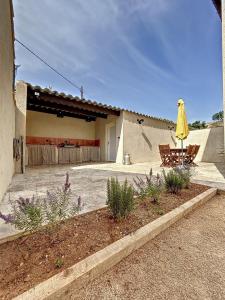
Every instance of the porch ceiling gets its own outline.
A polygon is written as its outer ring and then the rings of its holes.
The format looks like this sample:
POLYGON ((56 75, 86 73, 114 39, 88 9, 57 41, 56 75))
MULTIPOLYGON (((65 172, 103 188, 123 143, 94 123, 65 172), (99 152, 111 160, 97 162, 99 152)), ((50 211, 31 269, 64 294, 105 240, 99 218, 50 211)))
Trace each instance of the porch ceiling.
POLYGON ((98 118, 102 118, 106 119, 108 115, 113 115, 120 116, 120 110, 116 108, 109 106, 100 104, 75 97, 71 96, 72 95, 59 94, 48 89, 43 89, 39 87, 35 87, 28 84, 27 95, 27 110, 42 112, 47 113, 54 114, 60 117, 66 116, 76 118, 83 119, 87 121, 94 121, 98 118))

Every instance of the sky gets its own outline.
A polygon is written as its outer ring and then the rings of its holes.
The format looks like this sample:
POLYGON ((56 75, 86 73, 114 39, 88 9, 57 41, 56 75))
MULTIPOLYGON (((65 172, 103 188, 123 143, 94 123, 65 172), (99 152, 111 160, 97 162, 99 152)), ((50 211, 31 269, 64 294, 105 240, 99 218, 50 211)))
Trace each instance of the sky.
MULTIPOLYGON (((14 22, 16 38, 25 44, 65 76, 79 86, 83 85, 85 98, 155 116, 175 120, 177 116, 177 99, 183 98, 186 105, 188 121, 202 120, 210 121, 212 114, 222 109, 222 73, 221 50, 221 22, 211 0, 81 0, 40 0, 14 0, 14 22)), ((16 64, 19 65, 16 78, 44 87, 51 87, 55 90, 79 96, 79 90, 69 84, 39 61, 16 42, 15 46, 16 56, 16 64)))

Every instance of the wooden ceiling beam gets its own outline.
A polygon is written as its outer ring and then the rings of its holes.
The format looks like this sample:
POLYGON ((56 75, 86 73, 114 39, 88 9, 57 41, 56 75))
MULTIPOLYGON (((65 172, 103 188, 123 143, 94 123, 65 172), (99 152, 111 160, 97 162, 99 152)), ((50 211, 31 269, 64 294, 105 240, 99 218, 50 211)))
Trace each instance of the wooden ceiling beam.
POLYGON ((77 114, 73 112, 62 110, 61 110, 57 108, 48 107, 40 105, 37 105, 29 103, 27 106, 27 110, 32 111, 40 112, 57 115, 63 117, 63 116, 75 118, 82 119, 88 121, 96 121, 96 117, 92 116, 84 115, 77 114))
POLYGON ((85 118, 89 117, 94 118, 102 118, 106 119, 107 118, 107 114, 106 114, 95 112, 90 111, 77 108, 51 102, 48 102, 41 99, 32 98, 28 98, 27 106, 28 105, 35 105, 36 107, 40 106, 48 108, 56 109, 70 113, 72 113, 84 116, 85 118))

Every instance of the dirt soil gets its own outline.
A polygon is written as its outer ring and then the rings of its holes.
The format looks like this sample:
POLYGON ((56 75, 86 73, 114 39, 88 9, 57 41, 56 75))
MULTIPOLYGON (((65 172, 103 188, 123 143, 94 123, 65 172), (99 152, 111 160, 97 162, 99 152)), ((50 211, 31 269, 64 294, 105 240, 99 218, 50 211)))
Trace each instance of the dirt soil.
POLYGON ((0 299, 10 299, 18 295, 59 272, 71 266, 77 262, 98 251, 117 240, 134 231, 184 203, 208 189, 208 187, 195 184, 191 184, 189 189, 182 190, 181 195, 173 195, 166 193, 162 195, 159 205, 151 203, 149 199, 141 200, 137 200, 136 207, 130 216, 124 220, 118 221, 114 221, 106 208, 91 212, 69 219, 50 231, 42 230, 37 232, 0 245, 0 299))
POLYGON ((225 300, 225 253, 224 249, 225 241, 225 194, 216 195, 212 200, 211 200, 177 222, 145 245, 134 252, 104 274, 85 287, 79 290, 71 288, 61 299, 80 300, 113 300, 117 299, 128 300, 193 300, 225 300))

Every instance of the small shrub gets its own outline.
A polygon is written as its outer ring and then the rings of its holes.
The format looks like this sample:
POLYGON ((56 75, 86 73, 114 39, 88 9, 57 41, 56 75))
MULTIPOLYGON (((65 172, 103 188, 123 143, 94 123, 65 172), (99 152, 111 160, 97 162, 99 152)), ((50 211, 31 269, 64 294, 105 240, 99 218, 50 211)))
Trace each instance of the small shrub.
POLYGON ((134 183, 135 187, 135 190, 134 191, 136 195, 138 195, 141 199, 142 197, 142 199, 146 197, 146 192, 147 186, 146 181, 144 181, 141 177, 137 176, 135 177, 137 178, 133 178, 134 183))
POLYGON ((81 199, 82 198, 78 197, 77 202, 72 199, 68 172, 66 175, 66 181, 62 188, 57 188, 51 192, 47 191, 46 197, 45 199, 41 199, 34 195, 32 198, 26 198, 20 197, 18 201, 12 202, 11 200, 12 213, 5 215, 0 212, 0 218, 4 220, 6 224, 7 223, 13 225, 18 229, 32 232, 38 230, 43 224, 53 225, 64 219, 74 215, 78 213, 81 209, 81 199))
POLYGON ((60 257, 61 258, 57 258, 55 262, 55 267, 57 268, 61 268, 64 264, 64 262, 62 258, 60 257))
POLYGON ((163 209, 157 206, 154 206, 154 211, 159 215, 164 215, 164 213, 165 213, 163 209))
POLYGON ((191 170, 190 172, 190 168, 177 167, 173 169, 175 170, 174 171, 178 173, 182 179, 183 181, 183 187, 187 189, 188 187, 189 189, 190 182, 192 175, 191 170))
POLYGON ((153 174, 152 169, 151 169, 148 176, 147 174, 145 177, 145 180, 139 177, 134 178, 134 183, 136 187, 136 194, 142 198, 149 197, 150 197, 153 203, 159 203, 159 199, 164 187, 163 181, 158 173, 157 176, 153 176, 153 174))
POLYGON ((132 186, 128 184, 127 180, 125 180, 123 184, 119 183, 117 178, 112 178, 107 180, 107 200, 106 204, 107 204, 112 214, 113 218, 117 219, 125 217, 133 210, 134 206, 134 191, 132 186))
POLYGON ((11 202, 12 209, 12 213, 7 215, 5 215, 0 212, 0 218, 1 218, 7 223, 14 225, 16 229, 30 231, 34 231, 38 229, 42 224, 44 220, 44 218, 42 206, 40 200, 37 198, 36 200, 34 196, 31 198, 25 198, 21 197, 13 203, 11 202))
POLYGON ((171 170, 166 174, 165 170, 163 170, 163 175, 164 177, 166 190, 171 193, 178 194, 181 190, 183 188, 184 184, 183 178, 177 172, 173 170, 171 170))
POLYGON ((43 205, 44 212, 46 221, 50 224, 53 225, 61 221, 78 213, 81 209, 81 200, 80 196, 75 203, 72 199, 72 193, 70 188, 71 184, 69 182, 69 175, 67 172, 66 177, 66 181, 62 188, 58 188, 52 191, 47 191, 47 198, 44 200, 43 205))

